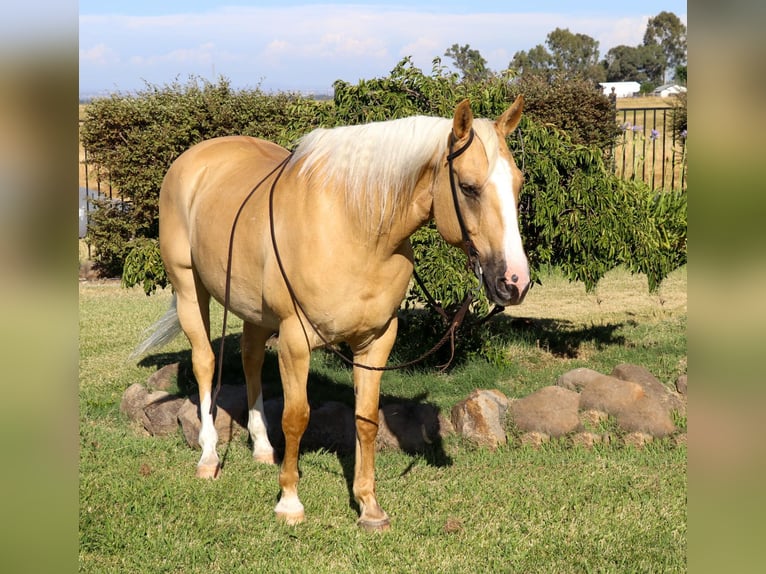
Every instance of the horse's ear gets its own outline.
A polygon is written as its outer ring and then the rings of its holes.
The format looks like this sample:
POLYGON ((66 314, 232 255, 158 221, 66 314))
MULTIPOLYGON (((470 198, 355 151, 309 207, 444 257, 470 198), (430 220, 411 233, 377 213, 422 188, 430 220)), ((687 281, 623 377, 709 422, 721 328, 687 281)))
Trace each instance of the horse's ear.
POLYGON ((501 116, 496 122, 501 132, 506 136, 510 135, 515 130, 519 123, 521 118, 524 103, 524 99, 522 95, 518 95, 513 103, 501 116))
POLYGON ((465 99, 459 103, 455 110, 453 121, 453 133, 457 140, 459 140, 467 136, 472 127, 473 119, 473 114, 471 110, 469 99, 465 99))

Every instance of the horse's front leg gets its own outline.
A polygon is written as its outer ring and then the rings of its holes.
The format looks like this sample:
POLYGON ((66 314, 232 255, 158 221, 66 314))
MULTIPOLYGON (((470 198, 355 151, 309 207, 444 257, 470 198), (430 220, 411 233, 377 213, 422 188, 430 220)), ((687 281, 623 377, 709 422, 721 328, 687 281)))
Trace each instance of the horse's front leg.
MULTIPOLYGON (((356 454, 353 490, 354 496, 360 508, 359 526, 369 530, 386 530, 390 524, 389 517, 382 509, 377 501, 375 489, 375 441, 378 429, 379 395, 382 372, 354 367, 355 410, 356 432, 356 454)), ((382 335, 371 343, 359 349, 355 349, 354 362, 366 365, 380 367, 385 365, 395 340, 397 329, 397 320, 395 316, 389 323, 382 335)))
POLYGON ((307 395, 307 380, 309 367, 310 351, 303 329, 297 317, 293 317, 282 322, 279 332, 279 364, 284 396, 284 407, 282 419, 282 426, 285 438, 285 449, 279 476, 281 492, 279 501, 275 508, 276 517, 290 525, 301 523, 305 519, 304 508, 298 497, 297 488, 299 476, 298 461, 300 441, 309 421, 309 407, 307 395))

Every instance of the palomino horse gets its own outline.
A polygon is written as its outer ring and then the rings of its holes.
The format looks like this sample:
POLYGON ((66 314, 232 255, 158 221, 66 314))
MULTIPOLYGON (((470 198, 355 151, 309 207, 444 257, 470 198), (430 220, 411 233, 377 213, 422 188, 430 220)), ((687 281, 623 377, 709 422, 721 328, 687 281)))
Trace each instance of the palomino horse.
MULTIPOLYGON (((286 442, 279 475, 281 495, 275 509, 277 517, 292 525, 304 521, 304 508, 297 493, 299 444, 308 422, 307 380, 311 350, 331 342, 347 342, 357 363, 378 368, 385 365, 397 332, 397 311, 408 287, 414 266, 409 235, 433 217, 444 240, 468 250, 490 299, 501 306, 521 304, 530 283, 528 265, 520 237, 517 208, 522 177, 504 141, 520 122, 524 99, 520 97, 495 121, 474 118, 467 100, 456 106, 453 119, 413 117, 365 125, 315 130, 304 137, 292 155, 278 145, 249 137, 223 137, 201 142, 182 154, 168 170, 160 194, 160 244, 163 261, 175 292, 174 304, 155 327, 155 332, 137 351, 141 354, 167 341, 181 327, 190 341, 193 367, 201 398, 200 458, 196 475, 216 478, 220 468, 211 404, 215 357, 210 342, 209 297, 224 302, 230 266, 229 309, 244 321, 241 343, 249 410, 248 428, 256 461, 272 463, 277 459, 268 438, 261 389, 265 342, 276 331, 279 335, 279 366, 284 394, 283 429, 286 442), (249 195, 260 180, 263 188, 249 195)), ((390 520, 375 498, 374 455, 381 372, 354 366, 353 375, 355 396, 356 452, 353 493, 360 510, 359 525, 372 529, 386 528, 390 520)))

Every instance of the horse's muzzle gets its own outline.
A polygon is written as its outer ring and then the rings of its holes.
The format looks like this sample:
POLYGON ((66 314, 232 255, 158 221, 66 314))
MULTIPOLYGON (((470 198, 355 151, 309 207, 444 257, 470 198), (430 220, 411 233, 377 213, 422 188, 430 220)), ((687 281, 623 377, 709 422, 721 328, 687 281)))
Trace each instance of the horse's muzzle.
POLYGON ((528 273, 522 278, 512 273, 509 278, 506 274, 497 274, 493 277, 485 271, 484 279, 485 289, 490 300, 494 303, 503 307, 522 303, 529 289, 531 283, 528 277, 528 273))
POLYGON ((509 283, 502 277, 496 278, 496 290, 497 298, 493 298, 495 303, 503 306, 516 305, 522 303, 530 287, 530 281, 522 284, 517 283, 509 283))

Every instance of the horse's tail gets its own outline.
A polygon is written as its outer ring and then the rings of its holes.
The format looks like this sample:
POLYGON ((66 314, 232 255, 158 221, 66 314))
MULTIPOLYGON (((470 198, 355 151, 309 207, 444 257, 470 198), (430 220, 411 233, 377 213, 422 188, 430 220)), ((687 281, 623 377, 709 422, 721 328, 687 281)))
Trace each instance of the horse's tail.
POLYGON ((182 331, 177 312, 177 298, 174 292, 170 306, 164 315, 155 323, 145 331, 144 336, 148 335, 146 339, 132 351, 128 360, 136 360, 148 352, 161 347, 167 344, 171 341, 182 331))

